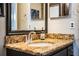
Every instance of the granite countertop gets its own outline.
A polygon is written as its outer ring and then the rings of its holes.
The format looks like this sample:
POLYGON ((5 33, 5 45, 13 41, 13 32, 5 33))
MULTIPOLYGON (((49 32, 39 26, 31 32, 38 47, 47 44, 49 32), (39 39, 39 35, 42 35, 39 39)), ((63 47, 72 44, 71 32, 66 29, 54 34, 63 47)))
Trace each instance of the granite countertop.
POLYGON ((34 55, 46 55, 51 53, 52 51, 52 53, 67 46, 71 45, 73 42, 73 40, 71 39, 55 39, 47 38, 44 40, 39 40, 41 39, 31 41, 34 43, 41 42, 47 42, 52 44, 52 46, 38 47, 33 47, 27 46, 29 45, 24 42, 15 43, 11 44, 6 44, 5 47, 11 49, 18 51, 25 52, 23 53, 28 53, 34 55))

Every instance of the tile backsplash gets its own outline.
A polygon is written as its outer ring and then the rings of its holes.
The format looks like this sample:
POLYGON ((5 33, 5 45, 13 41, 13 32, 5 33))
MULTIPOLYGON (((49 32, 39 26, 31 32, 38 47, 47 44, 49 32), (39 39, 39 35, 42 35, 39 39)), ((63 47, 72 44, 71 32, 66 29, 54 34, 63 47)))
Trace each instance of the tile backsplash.
MULTIPOLYGON (((28 35, 12 35, 10 36, 6 36, 5 40, 5 44, 10 44, 14 43, 25 42, 28 37, 28 35)), ((73 39, 74 35, 72 34, 67 34, 55 33, 49 33, 45 34, 46 39, 47 38, 56 39, 73 39)), ((33 40, 36 39, 34 40, 39 39, 40 39, 40 34, 37 34, 33 36, 33 40)))
POLYGON ((10 36, 6 36, 5 43, 6 44, 12 43, 11 44, 13 43, 24 42, 26 41, 26 39, 27 35, 12 35, 10 36))

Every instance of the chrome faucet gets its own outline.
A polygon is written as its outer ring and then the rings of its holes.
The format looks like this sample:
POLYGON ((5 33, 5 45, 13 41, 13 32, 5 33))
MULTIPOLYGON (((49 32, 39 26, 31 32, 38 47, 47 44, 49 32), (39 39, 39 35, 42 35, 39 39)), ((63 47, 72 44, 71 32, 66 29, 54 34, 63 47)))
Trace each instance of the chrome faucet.
POLYGON ((26 43, 32 43, 32 39, 34 38, 32 38, 34 33, 35 34, 37 33, 35 32, 30 32, 28 35, 28 41, 27 39, 28 42, 26 43))

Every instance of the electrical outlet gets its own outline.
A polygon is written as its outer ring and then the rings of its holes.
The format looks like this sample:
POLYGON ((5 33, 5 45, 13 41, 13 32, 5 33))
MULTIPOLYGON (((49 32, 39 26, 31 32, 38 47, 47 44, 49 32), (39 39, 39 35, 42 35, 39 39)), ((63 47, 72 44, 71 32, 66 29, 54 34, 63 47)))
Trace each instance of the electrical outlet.
POLYGON ((72 29, 75 28, 75 23, 76 22, 72 21, 70 22, 70 26, 68 26, 72 29))

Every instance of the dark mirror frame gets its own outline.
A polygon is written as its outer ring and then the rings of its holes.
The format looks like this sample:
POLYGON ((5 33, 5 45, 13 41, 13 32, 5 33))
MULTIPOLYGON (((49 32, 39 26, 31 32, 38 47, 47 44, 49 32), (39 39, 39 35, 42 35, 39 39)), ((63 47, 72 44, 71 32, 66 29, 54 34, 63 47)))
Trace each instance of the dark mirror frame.
MULTIPOLYGON (((21 34, 27 34, 32 31, 34 30, 28 30, 16 31, 11 31, 11 3, 6 3, 6 35, 13 35, 18 34, 16 35, 21 34)), ((44 30, 47 34, 47 21, 48 17, 45 17, 45 30, 44 30)), ((47 3, 45 3, 45 16, 47 16, 48 10, 47 3)), ((36 33, 40 33, 42 31, 40 30, 35 30, 36 33)))

